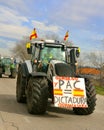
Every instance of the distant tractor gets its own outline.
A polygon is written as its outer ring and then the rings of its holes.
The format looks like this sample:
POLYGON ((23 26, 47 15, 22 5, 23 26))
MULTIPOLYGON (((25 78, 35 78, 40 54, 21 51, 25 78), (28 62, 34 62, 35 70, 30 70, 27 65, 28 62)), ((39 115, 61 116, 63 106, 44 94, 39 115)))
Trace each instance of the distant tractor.
POLYGON ((80 51, 78 47, 72 47, 65 45, 67 44, 62 43, 52 40, 46 40, 44 41, 35 41, 26 45, 28 54, 31 54, 31 59, 29 60, 24 61, 23 63, 19 64, 16 88, 16 92, 17 102, 21 103, 26 102, 27 102, 27 108, 29 113, 34 114, 42 114, 46 112, 47 108, 48 99, 52 99, 51 100, 55 107, 68 108, 72 107, 74 112, 77 114, 82 115, 87 115, 93 113, 94 110, 96 105, 96 94, 95 89, 90 80, 85 77, 78 76, 76 73, 76 68, 77 58, 79 57, 80 51))
POLYGON ((14 63, 14 59, 9 57, 1 57, 0 60, 0 78, 1 76, 1 79, 3 74, 11 78, 15 78, 16 76, 17 71, 16 70, 16 64, 14 63))

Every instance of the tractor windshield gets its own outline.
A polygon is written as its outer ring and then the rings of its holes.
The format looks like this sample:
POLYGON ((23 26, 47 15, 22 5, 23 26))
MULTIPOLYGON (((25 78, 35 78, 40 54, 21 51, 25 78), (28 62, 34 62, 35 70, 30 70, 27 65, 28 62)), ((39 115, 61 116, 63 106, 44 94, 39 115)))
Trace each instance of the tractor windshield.
POLYGON ((43 47, 45 48, 41 50, 40 59, 42 60, 46 59, 48 63, 51 59, 58 60, 65 61, 65 51, 62 51, 61 47, 55 47, 57 48, 49 47, 43 47))

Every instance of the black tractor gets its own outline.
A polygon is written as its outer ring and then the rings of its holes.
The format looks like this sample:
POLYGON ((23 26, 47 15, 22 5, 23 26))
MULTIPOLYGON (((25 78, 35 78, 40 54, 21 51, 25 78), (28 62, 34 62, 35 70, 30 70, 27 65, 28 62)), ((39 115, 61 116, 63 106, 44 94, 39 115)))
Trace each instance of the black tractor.
POLYGON ((57 107, 61 107, 68 108, 72 107, 74 112, 77 114, 82 115, 87 115, 93 113, 94 110, 96 105, 96 94, 95 89, 91 82, 88 78, 79 76, 76 72, 77 58, 79 57, 80 51, 78 47, 68 46, 66 44, 58 42, 59 41, 50 40, 46 40, 44 41, 35 41, 31 43, 27 43, 26 48, 27 46, 27 53, 31 55, 31 59, 19 64, 18 71, 17 81, 16 86, 16 92, 17 102, 21 103, 26 102, 27 104, 27 108, 29 113, 34 114, 42 114, 46 112, 47 108, 48 99, 51 99, 55 106, 57 107))

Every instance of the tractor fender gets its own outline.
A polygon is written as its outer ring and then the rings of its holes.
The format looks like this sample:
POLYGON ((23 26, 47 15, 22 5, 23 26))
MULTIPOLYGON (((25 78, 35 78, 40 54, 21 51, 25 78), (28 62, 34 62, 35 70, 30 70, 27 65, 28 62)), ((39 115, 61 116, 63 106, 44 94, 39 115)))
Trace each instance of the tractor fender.
POLYGON ((47 74, 43 72, 33 72, 32 69, 32 65, 30 60, 27 60, 25 61, 29 75, 33 77, 38 77, 36 76, 41 77, 47 77, 47 74))
POLYGON ((31 72, 32 74, 32 68, 31 61, 30 60, 26 60, 24 63, 20 64, 19 63, 19 67, 21 67, 23 76, 26 77, 28 77, 31 72))
POLYGON ((32 65, 30 60, 26 60, 25 62, 29 73, 32 73, 32 65))
POLYGON ((36 76, 41 77, 47 77, 47 74, 43 72, 33 72, 32 69, 32 65, 30 60, 26 60, 22 65, 23 73, 24 76, 26 77, 30 76, 29 75, 33 77, 38 77, 36 76))
POLYGON ((47 74, 43 72, 32 72, 30 75, 33 77, 47 77, 47 74))

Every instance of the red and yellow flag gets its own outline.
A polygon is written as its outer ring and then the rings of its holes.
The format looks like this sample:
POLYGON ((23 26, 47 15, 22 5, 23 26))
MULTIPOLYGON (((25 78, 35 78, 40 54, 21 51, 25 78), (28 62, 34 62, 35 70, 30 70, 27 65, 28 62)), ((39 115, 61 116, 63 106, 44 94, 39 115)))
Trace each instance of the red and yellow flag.
POLYGON ((84 90, 80 89, 74 89, 73 92, 73 96, 79 96, 83 97, 84 95, 84 90))
POLYGON ((38 36, 35 28, 34 28, 30 36, 30 40, 37 38, 38 36))
POLYGON ((64 37, 64 41, 68 40, 69 35, 69 31, 67 31, 64 37))
POLYGON ((54 89, 54 95, 63 95, 63 93, 61 89, 54 89))

